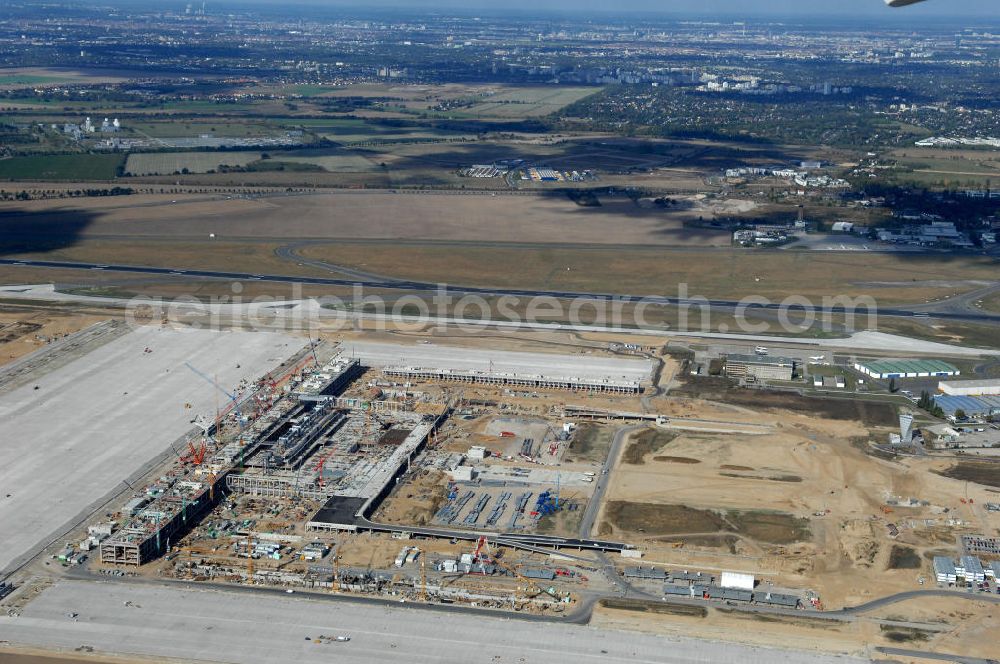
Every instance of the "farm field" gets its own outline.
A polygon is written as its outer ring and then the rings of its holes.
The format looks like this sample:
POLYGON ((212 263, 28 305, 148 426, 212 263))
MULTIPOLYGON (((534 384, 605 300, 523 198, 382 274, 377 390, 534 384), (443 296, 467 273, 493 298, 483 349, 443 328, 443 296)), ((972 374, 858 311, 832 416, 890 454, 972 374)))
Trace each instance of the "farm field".
POLYGON ((911 180, 927 185, 935 185, 943 182, 946 186, 984 186, 1000 177, 1000 152, 988 150, 919 148, 909 148, 893 152, 892 157, 898 160, 899 165, 906 168, 913 169, 911 173, 898 173, 895 177, 902 180, 911 180))
POLYGON ((556 113, 563 108, 599 91, 599 88, 577 87, 519 88, 503 90, 464 110, 463 114, 474 117, 529 118, 541 117, 556 113))
POLYGON ((221 165, 236 166, 245 166, 260 159, 261 151, 228 151, 226 152, 185 152, 163 153, 135 153, 128 156, 125 167, 125 174, 138 176, 149 175, 168 175, 185 171, 192 173, 204 173, 218 169, 221 165))
POLYGON ((64 83, 70 79, 55 76, 45 75, 34 75, 26 74, 22 75, 14 74, 6 74, 0 69, 0 88, 8 88, 49 84, 64 83))
POLYGON ((22 179, 47 180, 69 180, 85 182, 97 180, 114 180, 118 170, 124 164, 124 156, 116 154, 72 154, 70 155, 53 155, 14 157, 0 160, 0 180, 7 179, 13 180, 22 179))
POLYGON ((273 159, 284 162, 310 164, 320 167, 326 172, 337 173, 364 173, 382 170, 377 162, 367 158, 362 154, 347 151, 337 148, 318 148, 314 149, 293 150, 271 153, 273 159))
POLYGON ((472 134, 437 129, 428 126, 414 125, 405 125, 399 126, 358 119, 332 119, 321 124, 311 124, 309 130, 331 141, 348 144, 375 141, 397 142, 454 139, 458 140, 475 138, 472 134))
MULTIPOLYGON (((373 117, 403 117, 421 114, 436 118, 494 119, 503 120, 538 118, 556 113, 564 107, 599 91, 600 87, 568 87, 509 86, 500 84, 446 84, 359 83, 345 86, 313 85, 297 85, 264 87, 264 91, 300 97, 304 106, 323 99, 365 99, 374 102, 358 111, 373 117)), ((260 92, 263 88, 255 88, 253 92, 260 92)))
POLYGON ((38 86, 43 87, 57 85, 90 83, 88 84, 114 83, 126 80, 131 72, 122 72, 99 70, 88 70, 72 68, 44 67, 15 67, 11 68, 0 68, 0 89, 10 89, 28 86, 38 86))
POLYGON ((194 120, 172 121, 167 122, 155 121, 131 122, 126 123, 126 129, 138 134, 155 138, 173 138, 196 137, 205 133, 215 137, 238 138, 267 136, 280 133, 278 129, 267 125, 248 122, 233 122, 215 119, 194 120))
POLYGON ((344 85, 313 85, 297 84, 282 86, 256 87, 252 90, 263 90, 277 94, 297 94, 306 97, 346 97, 388 99, 401 101, 455 98, 468 94, 470 90, 488 89, 494 86, 472 86, 458 83, 437 85, 433 84, 378 83, 372 82, 344 85))

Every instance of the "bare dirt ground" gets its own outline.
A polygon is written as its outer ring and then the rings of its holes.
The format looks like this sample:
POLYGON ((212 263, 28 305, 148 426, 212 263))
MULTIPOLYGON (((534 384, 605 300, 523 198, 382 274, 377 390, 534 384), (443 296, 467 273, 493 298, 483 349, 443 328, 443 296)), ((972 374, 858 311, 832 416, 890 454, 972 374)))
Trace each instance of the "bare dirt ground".
POLYGON ((861 630, 858 625, 837 623, 819 626, 790 623, 754 623, 753 618, 737 613, 726 614, 710 608, 706 616, 690 615, 660 615, 621 609, 597 607, 591 622, 594 626, 622 630, 678 636, 688 635, 725 641, 735 641, 769 647, 795 644, 795 647, 817 651, 856 654, 862 650, 861 630))
MULTIPOLYGON (((992 603, 943 598, 909 600, 878 612, 873 612, 850 621, 824 622, 793 617, 786 619, 734 612, 706 607, 704 614, 660 613, 601 607, 596 608, 592 624, 601 627, 678 636, 693 636, 767 646, 788 646, 849 654, 865 654, 876 645, 970 657, 989 658, 996 656, 992 634, 1000 614, 1000 606, 992 603), (879 619, 912 623, 914 627, 898 627, 880 623, 879 619)), ((915 664, 930 660, 894 656, 891 660, 915 664)))
POLYGON ((180 660, 165 660, 161 658, 110 655, 105 653, 57 654, 50 651, 27 648, 20 648, 14 649, 0 648, 0 660, 5 664, 150 664, 154 662, 175 661, 180 660))
MULTIPOLYGON (((371 567, 375 569, 393 568, 395 558, 403 546, 418 546, 423 554, 432 559, 436 557, 446 557, 457 558, 462 552, 468 552, 470 545, 464 541, 451 544, 447 541, 441 540, 408 541, 393 539, 387 534, 354 534, 344 533, 337 536, 339 564, 346 567, 371 567)), ((405 571, 412 574, 414 570, 409 568, 405 571)))
MULTIPOLYGON (((825 419, 814 415, 772 410, 768 415, 776 420, 773 435, 755 436, 683 432, 647 452, 639 464, 620 463, 608 491, 602 533, 638 544, 647 551, 646 560, 698 569, 739 569, 772 578, 786 585, 817 590, 827 608, 856 604, 886 594, 919 588, 917 576, 933 579, 928 561, 935 552, 953 553, 957 535, 967 532, 992 532, 996 521, 977 505, 991 499, 987 487, 969 483, 968 490, 975 504, 962 504, 967 484, 933 473, 951 465, 948 461, 914 457, 894 462, 871 457, 858 442, 869 440, 869 429, 858 421, 825 419), (898 558, 890 560, 894 545, 908 545, 920 559, 919 569, 898 567, 898 558), (890 499, 907 505, 912 497, 924 502, 910 507, 886 506, 890 499), (889 534, 888 523, 894 523, 901 531, 895 539, 889 534)), ((740 413, 729 412, 728 419, 740 420, 740 413)))
POLYGON ((78 331, 108 318, 103 316, 80 314, 65 314, 58 312, 24 310, 20 309, 12 311, 0 305, 0 366, 37 350, 58 339, 78 331))
POLYGON ((419 477, 411 480, 397 490, 382 504, 374 515, 375 520, 390 523, 428 525, 436 512, 447 500, 445 488, 448 478, 439 471, 427 471, 421 473, 419 477))
POLYGON ((928 650, 981 658, 996 658, 995 629, 1000 620, 1000 604, 962 599, 938 598, 933 600, 920 599, 906 601, 866 615, 884 619, 946 624, 948 628, 930 636, 927 641, 915 643, 911 645, 897 643, 898 647, 928 650))

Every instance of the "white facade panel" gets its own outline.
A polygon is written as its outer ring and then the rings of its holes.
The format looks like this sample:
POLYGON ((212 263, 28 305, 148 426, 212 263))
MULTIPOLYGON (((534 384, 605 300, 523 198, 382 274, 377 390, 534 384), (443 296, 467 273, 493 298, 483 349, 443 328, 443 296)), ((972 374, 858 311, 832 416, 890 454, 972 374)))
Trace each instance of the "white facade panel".
POLYGON ((720 586, 724 588, 731 588, 747 590, 754 590, 755 576, 751 574, 733 572, 724 572, 721 573, 720 586))

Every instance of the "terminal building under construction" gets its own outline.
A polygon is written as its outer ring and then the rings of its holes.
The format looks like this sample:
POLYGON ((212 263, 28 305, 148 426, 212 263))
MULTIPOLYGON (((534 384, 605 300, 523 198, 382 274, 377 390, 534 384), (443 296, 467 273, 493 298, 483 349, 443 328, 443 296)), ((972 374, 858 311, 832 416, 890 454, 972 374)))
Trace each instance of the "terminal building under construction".
POLYGON ((607 393, 636 394, 641 392, 641 380, 616 379, 600 377, 547 376, 521 373, 480 371, 471 369, 461 370, 437 368, 389 366, 382 369, 386 376, 413 379, 458 382, 472 384, 568 390, 607 393))
MULTIPOLYGON (((212 507, 229 486, 235 471, 250 467, 250 460, 260 459, 271 468, 301 465, 304 453, 315 449, 319 432, 327 425, 340 419, 342 415, 327 407, 327 401, 336 402, 335 396, 364 370, 357 360, 334 360, 317 371, 295 391, 269 406, 267 413, 281 413, 258 418, 246 431, 242 431, 239 440, 214 451, 210 458, 204 458, 204 472, 194 478, 165 475, 146 489, 145 494, 134 498, 125 508, 123 525, 100 544, 100 560, 105 564, 139 566, 161 555, 212 507)), ((259 406, 260 389, 233 404, 233 413, 240 422, 247 418, 246 412, 259 406)), ((216 434, 217 424, 205 430, 206 439, 216 434)), ((205 457, 207 450, 197 451, 192 444, 191 455, 205 457)))

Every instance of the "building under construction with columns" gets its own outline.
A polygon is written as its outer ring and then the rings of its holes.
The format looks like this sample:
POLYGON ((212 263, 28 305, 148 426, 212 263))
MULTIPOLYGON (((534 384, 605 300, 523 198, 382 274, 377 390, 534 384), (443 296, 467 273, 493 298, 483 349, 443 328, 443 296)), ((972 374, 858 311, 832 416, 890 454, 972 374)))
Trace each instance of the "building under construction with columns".
POLYGON ((469 369, 463 370, 436 368, 389 366, 383 368, 384 375, 391 377, 500 386, 521 387, 544 389, 556 389, 604 393, 637 394, 642 391, 641 382, 637 380, 600 378, 594 377, 549 376, 506 372, 487 372, 469 369))
POLYGON ((296 388, 283 396, 273 388, 267 400, 263 395, 275 382, 268 377, 258 388, 243 397, 230 413, 237 423, 250 418, 249 413, 254 410, 260 414, 246 430, 241 429, 237 441, 219 449, 207 449, 219 435, 218 423, 207 429, 201 452, 190 443, 191 454, 180 459, 182 467, 161 477, 127 505, 122 516, 126 519, 121 527, 100 544, 100 560, 104 564, 139 566, 166 553, 172 544, 213 507, 231 484, 231 475, 242 473, 252 460, 263 459, 264 465, 300 467, 305 454, 317 451, 319 435, 345 417, 329 405, 337 404, 336 396, 364 371, 357 359, 347 361, 337 358, 320 367, 314 349, 310 347, 312 361, 318 364, 296 388), (193 475, 183 472, 183 464, 194 462, 197 467, 193 475))

